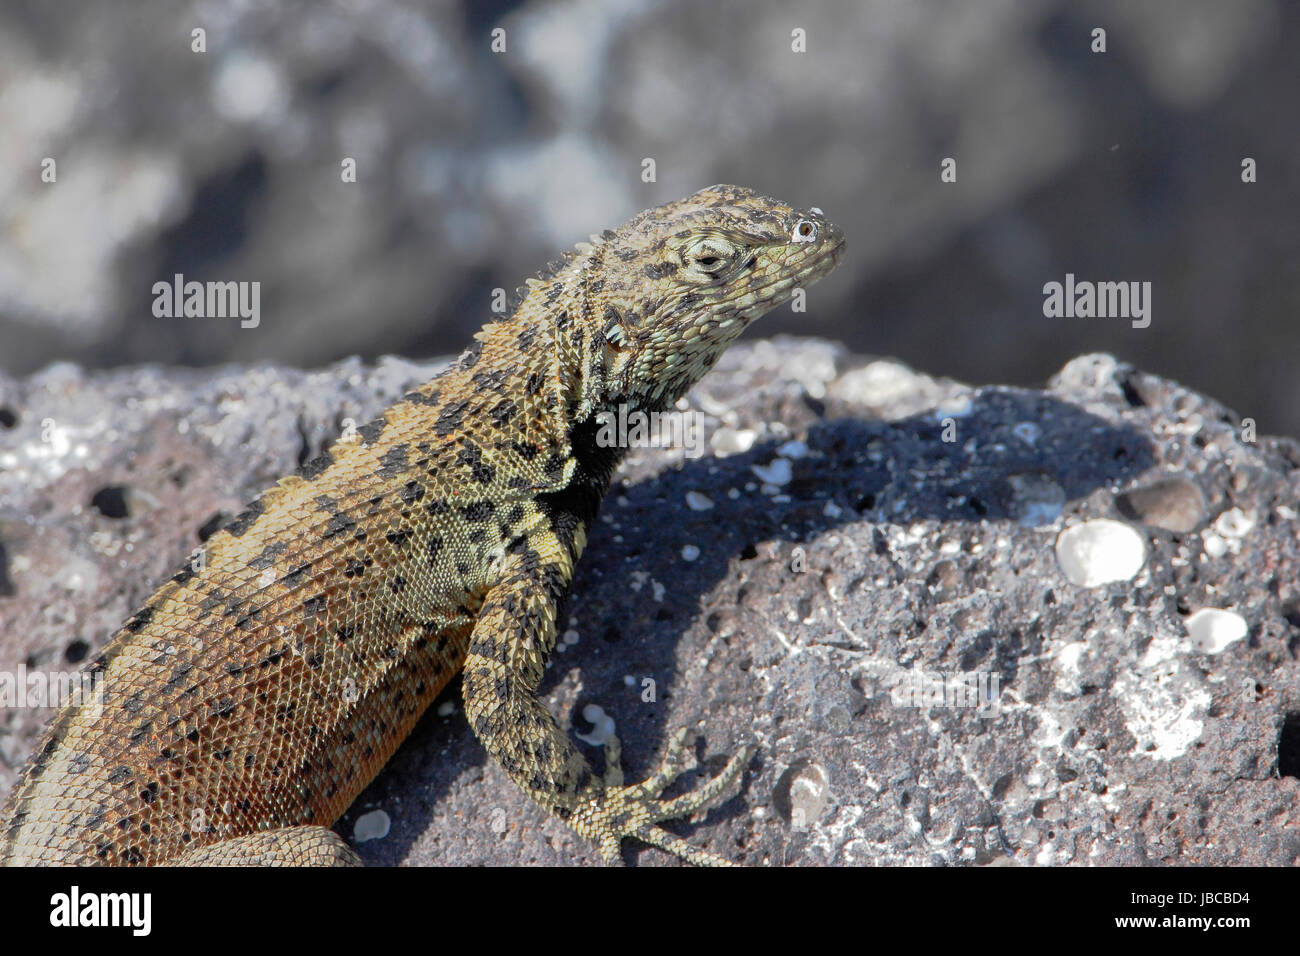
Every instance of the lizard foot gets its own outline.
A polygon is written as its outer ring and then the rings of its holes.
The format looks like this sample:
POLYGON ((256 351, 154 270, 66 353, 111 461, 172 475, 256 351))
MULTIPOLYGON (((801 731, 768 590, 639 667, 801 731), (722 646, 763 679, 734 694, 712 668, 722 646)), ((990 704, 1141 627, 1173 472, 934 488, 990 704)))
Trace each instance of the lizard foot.
MULTIPOLYGON (((651 776, 641 783, 625 786, 612 786, 575 812, 569 823, 577 832, 595 841, 604 862, 611 865, 620 863, 620 841, 630 836, 660 848, 693 865, 732 866, 731 862, 708 851, 693 846, 655 824, 662 821, 689 815, 710 805, 737 780, 752 755, 752 748, 746 745, 732 757, 722 771, 695 790, 668 800, 659 799, 662 792, 683 773, 693 736, 684 728, 674 734, 663 762, 651 776)), ((606 744, 607 768, 616 767, 620 747, 614 739, 606 744)), ((621 781, 621 771, 607 769, 606 782, 621 781)))

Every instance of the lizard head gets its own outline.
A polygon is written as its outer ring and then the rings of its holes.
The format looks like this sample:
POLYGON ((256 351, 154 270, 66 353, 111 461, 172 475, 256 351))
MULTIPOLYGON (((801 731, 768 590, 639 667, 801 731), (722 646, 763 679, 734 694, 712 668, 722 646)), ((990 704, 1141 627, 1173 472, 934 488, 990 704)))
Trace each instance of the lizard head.
POLYGON ((586 315, 592 327, 587 330, 585 403, 590 408, 608 408, 621 404, 643 409, 665 408, 684 396, 753 320, 789 300, 800 289, 824 276, 837 265, 844 246, 844 234, 817 209, 799 210, 741 187, 717 184, 677 201, 642 212, 619 229, 604 234, 590 253, 600 268, 585 272, 586 315))

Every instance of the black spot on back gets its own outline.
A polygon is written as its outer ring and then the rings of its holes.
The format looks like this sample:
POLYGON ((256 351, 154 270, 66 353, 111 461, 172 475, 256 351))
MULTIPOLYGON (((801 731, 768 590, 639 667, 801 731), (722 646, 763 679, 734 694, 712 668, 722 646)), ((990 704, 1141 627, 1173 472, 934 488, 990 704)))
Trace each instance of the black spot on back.
POLYGON ((464 414, 470 405, 468 400, 461 401, 447 404, 442 410, 435 424, 435 432, 439 437, 443 437, 461 429, 464 414))
POLYGON ((270 567, 275 563, 275 559, 288 548, 288 541, 279 541, 267 545, 259 555, 250 560, 249 566, 256 570, 264 570, 270 567))
POLYGON ((403 396, 404 400, 412 404, 431 406, 436 406, 439 401, 440 391, 435 389, 427 393, 417 391, 412 391, 403 396))
POLYGON ((327 451, 310 460, 299 469, 299 475, 308 481, 317 478, 322 473, 333 463, 334 459, 331 453, 327 451))
POLYGON ((517 410, 516 402, 506 397, 490 410, 489 417, 496 428, 504 428, 517 410))
POLYGON ((322 539, 327 539, 347 532, 355 527, 355 521, 351 518, 344 514, 335 514, 331 518, 322 534, 322 539))
POLYGON ((153 618, 155 612, 155 608, 151 606, 147 606, 136 614, 124 625, 124 629, 130 633, 139 633, 153 618))
POLYGON ((240 537, 247 531, 264 512, 265 505, 260 497, 250 504, 225 527, 226 531, 234 537, 240 537))
POLYGON ((478 446, 470 442, 466 441, 458 453, 457 459, 459 463, 469 468, 471 479, 481 484, 490 484, 495 476, 496 470, 494 466, 483 460, 482 453, 478 446))
POLYGON ((398 476, 409 467, 408 462, 409 444, 403 443, 392 447, 382 456, 377 474, 380 478, 392 478, 398 476))
POLYGON ((379 437, 389 422, 386 417, 381 415, 381 416, 360 427, 358 430, 363 445, 368 446, 374 443, 379 437))

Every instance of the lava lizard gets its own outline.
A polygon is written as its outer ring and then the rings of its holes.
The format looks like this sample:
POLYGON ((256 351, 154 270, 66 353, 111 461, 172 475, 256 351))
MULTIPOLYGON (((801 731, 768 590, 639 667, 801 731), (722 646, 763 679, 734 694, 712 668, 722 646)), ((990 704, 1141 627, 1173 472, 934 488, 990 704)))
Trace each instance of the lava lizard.
POLYGON ((354 864, 360 860, 331 826, 370 782, 456 671, 463 671, 463 699, 470 727, 497 763, 532 799, 595 844, 605 862, 618 862, 621 839, 635 837, 694 863, 726 863, 656 825, 706 807, 735 782, 749 758, 743 747, 714 778, 679 797, 660 796, 681 770, 686 733, 673 735, 664 763, 644 783, 622 786, 617 740, 606 745, 606 775, 598 776, 536 695, 546 661, 555 646, 557 616, 592 521, 625 449, 602 446, 595 420, 601 410, 663 411, 684 396, 750 322, 835 268, 844 236, 817 208, 800 211, 744 188, 718 185, 639 214, 618 230, 606 230, 531 281, 512 313, 483 327, 458 362, 265 493, 207 541, 201 555, 155 591, 85 669, 106 690, 100 701, 67 704, 56 714, 0 814, 0 860, 8 864, 354 864))

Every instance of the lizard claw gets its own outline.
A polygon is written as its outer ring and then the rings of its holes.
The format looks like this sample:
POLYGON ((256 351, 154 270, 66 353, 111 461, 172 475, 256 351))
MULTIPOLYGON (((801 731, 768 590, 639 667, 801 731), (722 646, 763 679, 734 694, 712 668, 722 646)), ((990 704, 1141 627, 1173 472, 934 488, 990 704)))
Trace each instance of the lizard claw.
POLYGON ((577 811, 570 822, 574 829, 596 842, 604 863, 615 865, 621 862, 619 851, 622 838, 633 837, 665 850, 694 865, 731 866, 732 862, 692 845, 656 825, 662 821, 690 815, 710 805, 734 784, 752 756, 753 747, 745 746, 732 756, 723 770, 696 789, 669 800, 661 800, 659 795, 683 773, 694 735, 684 728, 675 733, 669 743, 665 757, 653 774, 641 783, 609 788, 577 811))

